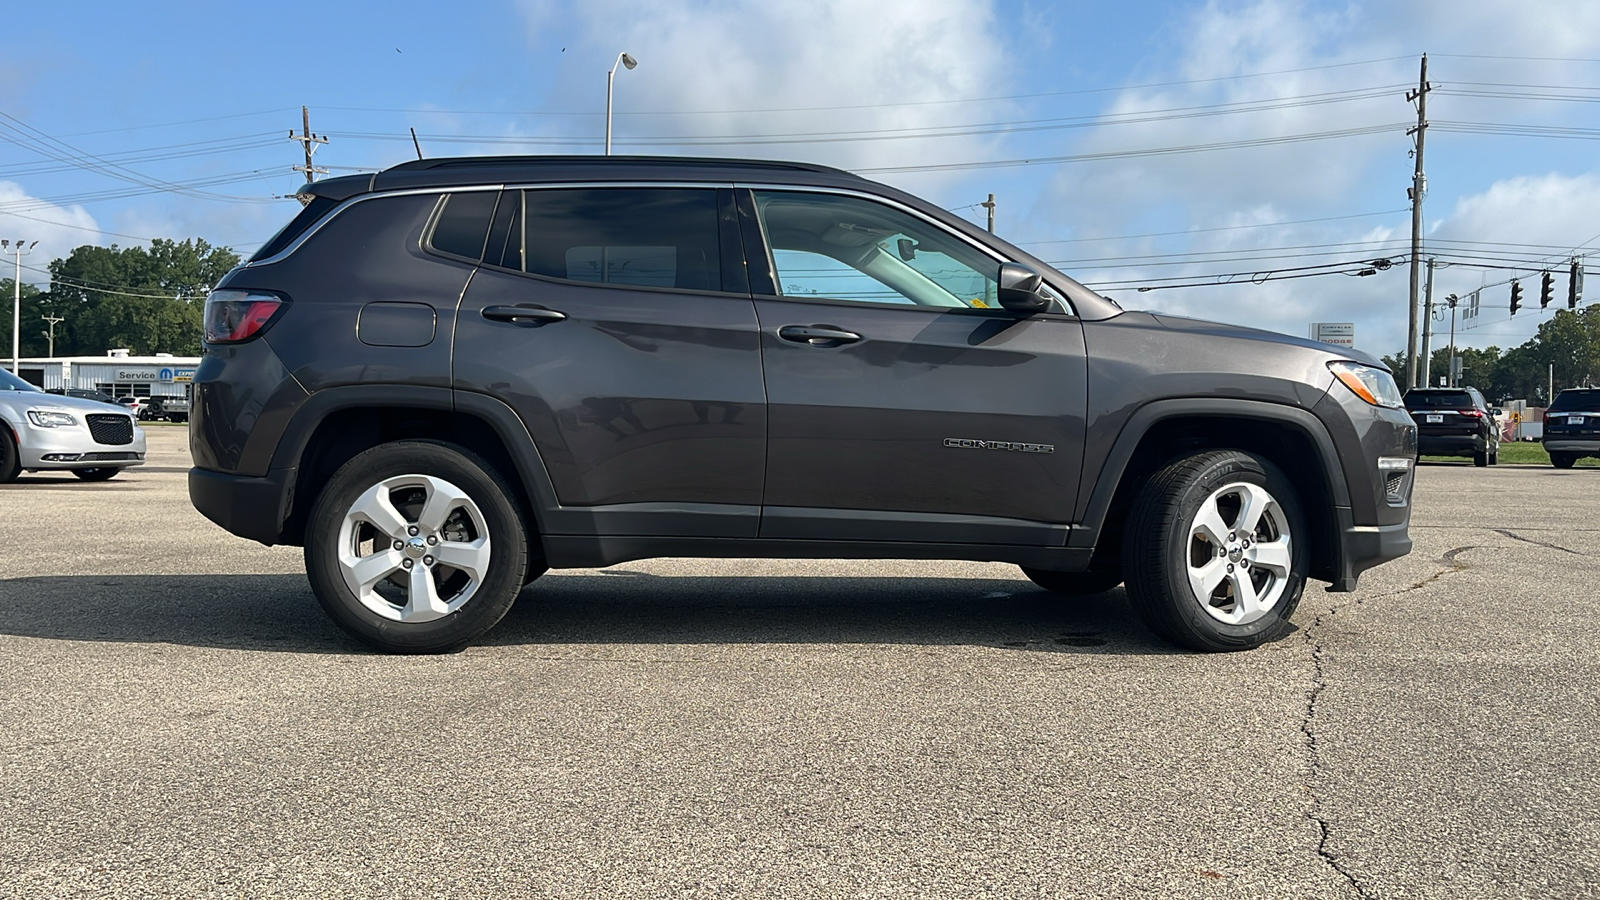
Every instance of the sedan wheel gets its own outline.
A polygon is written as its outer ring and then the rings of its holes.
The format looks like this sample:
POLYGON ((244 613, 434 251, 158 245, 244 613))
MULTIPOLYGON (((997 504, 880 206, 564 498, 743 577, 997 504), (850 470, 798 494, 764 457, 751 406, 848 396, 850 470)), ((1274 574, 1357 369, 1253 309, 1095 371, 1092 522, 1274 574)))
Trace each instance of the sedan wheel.
POLYGON ((10 426, 5 421, 0 421, 0 484, 10 483, 16 479, 21 471, 19 450, 13 438, 10 426))

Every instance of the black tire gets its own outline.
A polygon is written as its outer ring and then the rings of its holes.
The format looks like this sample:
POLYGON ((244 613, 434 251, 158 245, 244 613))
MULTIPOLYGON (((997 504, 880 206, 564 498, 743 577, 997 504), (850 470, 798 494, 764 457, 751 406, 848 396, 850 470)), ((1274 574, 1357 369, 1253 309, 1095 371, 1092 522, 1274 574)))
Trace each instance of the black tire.
POLYGON ((1173 462, 1153 476, 1136 496, 1125 530, 1123 572, 1131 605, 1150 630, 1167 641, 1194 650, 1216 652, 1252 649, 1284 635, 1303 592, 1309 563, 1308 536, 1298 496, 1286 476, 1267 460, 1241 451, 1205 451, 1173 462), (1236 528, 1244 511, 1243 497, 1256 491, 1267 493, 1253 535, 1236 528), (1218 526, 1231 529, 1216 545, 1197 535, 1198 514, 1210 502, 1218 526), (1238 601, 1239 580, 1249 580, 1251 594, 1264 591, 1268 598, 1263 610, 1238 601), (1221 578, 1204 599, 1191 584, 1191 574, 1221 578), (1240 500, 1231 523, 1226 514, 1233 499, 1240 500), (1242 562, 1259 556, 1261 560, 1253 567, 1242 562), (1277 572, 1267 559, 1282 560, 1277 572), (1221 551, 1213 561, 1212 549, 1221 551))
POLYGON ((20 452, 13 438, 12 430, 8 423, 0 419, 0 484, 12 483, 21 472, 20 457, 20 452))
POLYGON ((1475 467, 1486 467, 1489 463, 1489 457, 1487 452, 1474 452, 1472 456, 1473 463, 1475 467))
POLYGON ((1488 457, 1488 465, 1493 466, 1498 466, 1498 447, 1496 450, 1490 453, 1488 457))
POLYGON ((1073 596, 1086 596, 1104 593, 1122 584, 1123 578, 1120 572, 1087 571, 1079 572, 1065 572, 1037 569, 1021 566, 1022 573, 1036 585, 1054 593, 1073 596))
POLYGON ((1577 454, 1551 452, 1550 455, 1551 462, 1554 467, 1560 469, 1569 469, 1573 467, 1577 460, 1577 454))
POLYGON ((344 631, 374 648, 393 653, 440 653, 459 649, 495 626, 511 607, 529 570, 528 537, 510 485, 491 465, 465 449, 439 442, 411 440, 380 445, 355 456, 338 470, 319 494, 308 519, 304 552, 308 576, 319 603, 344 631), (380 529, 353 507, 369 495, 385 497, 401 518, 394 528, 380 529), (442 503, 443 517, 435 528, 422 521, 426 499, 444 494, 446 488, 464 497, 442 503), (346 577, 357 579, 354 561, 380 556, 385 558, 371 565, 375 579, 359 594, 346 577), (442 558, 454 541, 452 555, 469 550, 482 569, 476 578, 467 568, 454 568, 442 558), (342 541, 348 541, 350 566, 341 561, 342 541), (418 609, 413 587, 421 584, 423 609, 418 609), (469 546, 485 536, 488 541, 478 550, 469 546), (404 539, 391 548, 392 530, 404 539))
POLYGON ((89 482, 101 482, 106 481, 116 476, 123 470, 119 467, 94 467, 96 468, 73 469, 72 473, 80 479, 89 482))

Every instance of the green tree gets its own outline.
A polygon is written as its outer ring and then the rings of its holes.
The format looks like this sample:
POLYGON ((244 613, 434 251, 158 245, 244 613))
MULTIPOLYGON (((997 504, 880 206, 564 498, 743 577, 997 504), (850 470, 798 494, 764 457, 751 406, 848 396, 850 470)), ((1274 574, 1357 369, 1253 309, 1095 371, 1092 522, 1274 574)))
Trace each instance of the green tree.
POLYGON ((50 263, 51 283, 48 306, 71 323, 57 329, 57 355, 99 355, 112 348, 124 347, 141 356, 162 351, 182 355, 198 355, 201 345, 201 308, 205 295, 240 260, 237 254, 199 239, 177 241, 156 238, 149 248, 85 245, 50 263))

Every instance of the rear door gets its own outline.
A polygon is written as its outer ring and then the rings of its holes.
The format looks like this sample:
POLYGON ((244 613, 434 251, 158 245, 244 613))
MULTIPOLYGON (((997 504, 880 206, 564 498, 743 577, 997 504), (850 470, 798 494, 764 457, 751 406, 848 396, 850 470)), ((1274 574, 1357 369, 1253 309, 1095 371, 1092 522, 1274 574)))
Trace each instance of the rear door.
POLYGON ((458 390, 480 392, 508 402, 527 426, 551 476, 559 506, 544 517, 554 533, 753 537, 756 533, 764 472, 765 412, 758 323, 744 280, 731 190, 708 187, 586 185, 503 191, 480 266, 465 293, 459 314, 453 379, 458 390))
POLYGON ((1063 544, 1080 477, 1086 401, 1086 363, 1082 324, 1064 311, 1022 318, 1000 308, 994 293, 1000 257, 912 210, 844 191, 758 190, 742 195, 768 391, 770 431, 762 537, 1056 545, 1063 544))

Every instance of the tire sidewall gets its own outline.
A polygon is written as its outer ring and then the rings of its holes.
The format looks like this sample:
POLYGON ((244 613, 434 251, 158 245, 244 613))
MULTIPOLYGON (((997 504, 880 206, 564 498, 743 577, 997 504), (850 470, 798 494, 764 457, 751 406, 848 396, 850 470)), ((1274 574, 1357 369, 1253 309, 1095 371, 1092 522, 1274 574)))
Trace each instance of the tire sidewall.
POLYGON ((16 479, 21 472, 20 459, 20 449, 13 437, 11 426, 6 422, 0 419, 0 484, 10 483, 16 479))
POLYGON ((1212 459, 1189 480, 1175 483, 1167 502, 1171 504, 1170 533, 1161 536, 1160 546, 1164 548, 1163 573, 1171 609, 1184 633, 1182 642, 1200 649, 1222 651, 1250 649, 1280 637, 1289 630, 1289 620, 1304 591, 1309 557, 1309 536, 1297 494, 1286 476, 1268 461, 1240 451, 1212 453, 1212 459), (1292 543, 1290 573, 1283 593, 1270 612, 1252 623, 1230 626, 1211 616, 1188 582, 1189 528, 1203 504, 1219 489, 1242 482, 1261 487, 1271 494, 1287 521, 1292 543))
POLYGON ((319 495, 308 520, 304 547, 307 573, 319 603, 340 627, 357 639, 382 650, 399 653, 436 653, 458 649, 490 629, 507 613, 521 588, 527 564, 527 535, 508 485, 489 464, 464 449, 436 441, 402 441, 378 446, 355 456, 333 475, 319 495), (467 494, 483 514, 492 549, 489 570, 473 596, 457 610, 440 619, 416 624, 390 620, 367 608, 345 582, 339 562, 338 538, 345 515, 359 496, 383 479, 410 474, 428 475, 447 481, 467 494))

